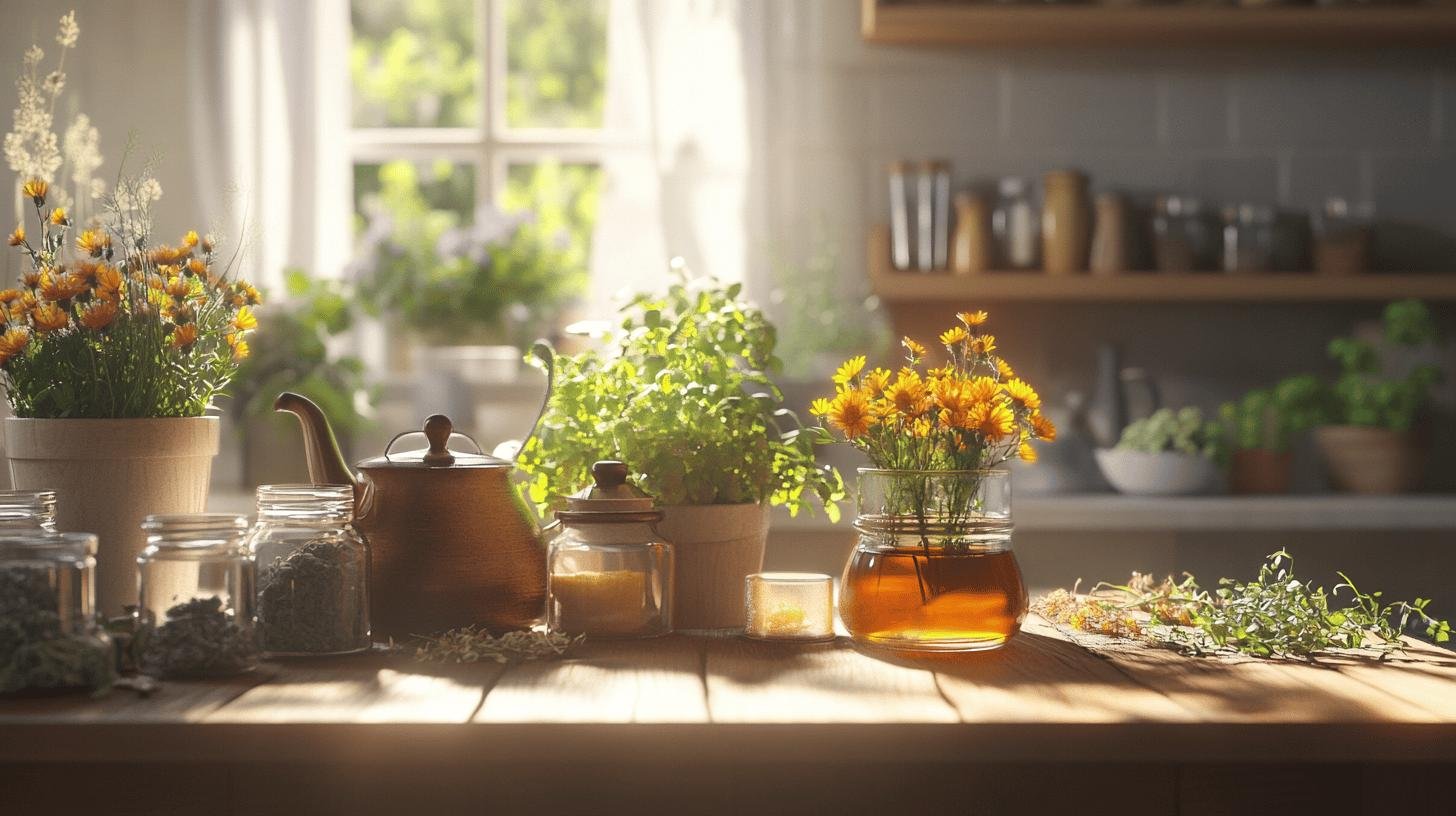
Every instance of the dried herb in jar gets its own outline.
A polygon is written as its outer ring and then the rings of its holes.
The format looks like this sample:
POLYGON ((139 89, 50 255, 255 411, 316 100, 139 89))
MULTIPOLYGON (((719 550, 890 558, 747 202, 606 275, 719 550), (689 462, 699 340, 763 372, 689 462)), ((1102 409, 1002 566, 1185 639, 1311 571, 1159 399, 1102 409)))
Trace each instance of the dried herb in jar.
POLYGON ((268 652, 325 654, 357 650, 367 639, 362 603, 364 599, 362 565, 354 547, 336 541, 316 540, 303 545, 285 557, 278 558, 259 575, 258 616, 262 646, 268 652))
POLYGON ((223 601, 215 596, 190 600, 167 609, 165 622, 142 634, 144 641, 141 645, 142 667, 147 673, 164 677, 198 677, 236 674, 254 666, 257 649, 252 627, 241 625, 228 613, 223 610, 223 601))
POLYGON ((0 694, 30 689, 88 688, 102 693, 115 681, 111 653, 104 640, 92 636, 63 633, 58 607, 58 597, 44 570, 20 567, 0 568, 0 694))

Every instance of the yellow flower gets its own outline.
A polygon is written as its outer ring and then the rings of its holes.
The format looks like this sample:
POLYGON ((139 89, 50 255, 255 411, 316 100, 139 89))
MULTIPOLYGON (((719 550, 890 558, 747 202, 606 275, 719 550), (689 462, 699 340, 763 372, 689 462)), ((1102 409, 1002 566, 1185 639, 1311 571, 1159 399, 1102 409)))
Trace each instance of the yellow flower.
POLYGON ((233 326, 239 331, 248 331, 256 328, 258 324, 256 318, 249 307, 243 306, 238 312, 233 321, 233 326))
POLYGON ((116 318, 118 311, 115 303, 107 300, 99 300, 87 307, 82 313, 80 319, 83 326, 94 331, 101 331, 111 324, 116 318))
POLYGON ((118 292, 122 284, 123 280, 121 273, 117 268, 108 264, 101 264, 96 267, 95 281, 98 291, 114 293, 118 292))
POLYGON ((1031 386, 1022 380, 1018 379, 1012 379, 1004 384, 1004 389, 1008 397, 1021 408, 1033 412, 1039 411, 1041 406, 1041 400, 1039 396, 1031 386))
POLYGON ((39 285, 43 275, 38 271, 33 270, 24 273, 21 279, 25 287, 31 289, 36 289, 39 285))
POLYGON ((12 247, 17 247, 23 245, 26 239, 26 233, 23 225, 18 225, 8 237, 8 245, 12 247))
POLYGON ((185 268, 188 273, 194 276, 207 280, 208 276, 208 271, 206 262, 198 258, 192 258, 187 263, 185 268))
POLYGON ((250 353, 250 348, 248 343, 242 339, 232 343, 233 357, 234 361, 241 361, 247 358, 250 353))
POLYGON ((45 180, 38 178, 33 178, 25 182, 22 189, 23 195, 30 198, 36 207, 43 206, 48 190, 48 184, 45 180))
POLYGON ((166 284, 165 289, 166 293, 175 299, 180 300, 185 299, 192 291, 192 283, 181 276, 171 278, 166 284))
POLYGON ((148 253, 148 259, 153 264, 158 266, 175 265, 183 258, 186 253, 178 248, 165 245, 160 245, 151 249, 148 253))
POLYGON ((57 268, 43 274, 40 283, 40 290, 43 298, 54 301, 63 301, 74 297, 86 289, 85 280, 79 276, 67 273, 57 268))
POLYGON ((199 242, 199 238, 198 233, 194 230, 189 230, 184 236, 182 240, 182 244, 189 249, 195 248, 199 242))
POLYGON ((111 236, 102 230, 88 229, 81 232, 77 240, 77 246, 78 250, 92 257, 101 257, 111 246, 111 236))
POLYGON ((245 305, 255 306, 262 304, 262 298, 258 290, 252 285, 244 281, 238 281, 234 286, 236 294, 233 302, 240 306, 245 305))
POLYGON ((10 328, 0 335, 0 366, 2 366, 25 349, 30 339, 30 334, 25 328, 10 328))
POLYGON ((866 363, 866 357, 862 355, 851 358, 841 365, 833 377, 833 382, 838 385, 845 385, 860 374, 866 363))
POLYGON ((171 341, 172 346, 179 349, 185 349, 190 347, 196 342, 198 331, 195 323, 189 323, 184 325, 180 325, 175 328, 172 334, 171 341))
POLYGON ((885 389, 885 397, 899 413, 908 418, 917 418, 929 410, 927 388, 917 372, 907 369, 903 369, 894 384, 885 389))
POLYGON ((810 411, 811 415, 821 417, 827 415, 831 406, 830 400, 822 398, 815 398, 810 405, 810 411))
POLYGON ((907 336, 902 338, 901 344, 910 354, 912 358, 918 359, 926 355, 927 351, 923 345, 907 336))
POLYGON ((969 336, 968 332, 963 327, 957 326, 942 333, 939 337, 941 343, 948 347, 958 344, 966 340, 969 336))
POLYGON ((932 386, 933 395, 937 404, 953 414, 961 413, 969 409, 973 402, 968 389, 962 381, 951 379, 937 379, 932 386))
POLYGON ((969 345, 971 352, 979 354, 989 354, 996 350, 995 336, 987 334, 973 337, 969 345))
POLYGON ((1013 413, 1003 404, 980 403, 973 407, 968 416, 968 422, 989 443, 996 444, 1014 431, 1015 421, 1013 413))
POLYGON ((56 304, 47 302, 39 305, 32 310, 31 316, 37 330, 44 332, 54 331, 66 328, 70 322, 69 314, 56 304))
POLYGON ((1015 377, 1015 373, 1013 369, 1004 359, 998 358, 996 362, 997 369, 1001 379, 1005 380, 1015 377))
POLYGON ((1022 441, 1019 445, 1018 450, 1018 455, 1020 459, 1026 462, 1033 463, 1037 461, 1037 453, 1030 443, 1026 441, 1022 441))
POLYGON ((58 226, 67 226, 69 223, 68 215, 64 207, 57 207, 51 211, 49 219, 51 224, 58 226))
POLYGON ((830 405, 827 416, 831 425, 841 431, 849 440, 863 435, 867 432, 872 422, 867 399, 860 391, 848 390, 840 393, 830 405))
POLYGON ((978 311, 974 312, 962 312, 957 315, 958 319, 968 327, 976 327, 982 325, 987 321, 989 316, 986 311, 978 311))
POLYGON ((910 433, 913 438, 920 439, 924 439, 929 436, 931 429, 931 421, 926 417, 920 417, 912 422, 910 426, 910 433))
POLYGON ((882 392, 888 384, 891 376, 891 372, 883 368, 876 368, 866 374, 862 382, 863 388, 872 395, 882 392))
POLYGON ((970 384, 968 397, 974 403, 990 403, 994 401, 998 392, 998 384, 991 377, 976 377, 970 384))
POLYGON ((23 293, 20 289, 11 288, 9 289, 0 290, 0 304, 8 305, 14 301, 22 298, 23 293))
POLYGON ((1041 414, 1035 414, 1030 418, 1032 436, 1038 439, 1049 442, 1054 441, 1057 436, 1057 430, 1053 422, 1048 418, 1041 414))

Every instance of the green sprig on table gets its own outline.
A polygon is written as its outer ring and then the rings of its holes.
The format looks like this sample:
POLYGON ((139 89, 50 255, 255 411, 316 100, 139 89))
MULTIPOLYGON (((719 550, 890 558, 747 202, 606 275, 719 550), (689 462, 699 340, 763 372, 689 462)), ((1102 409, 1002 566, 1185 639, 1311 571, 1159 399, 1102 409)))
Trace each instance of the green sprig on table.
POLYGON ((414 655, 415 660, 428 663, 467 664, 488 661, 499 663, 521 662, 561 657, 585 640, 584 636, 534 630, 511 631, 495 637, 487 629, 468 626, 450 630, 434 636, 420 637, 414 655))

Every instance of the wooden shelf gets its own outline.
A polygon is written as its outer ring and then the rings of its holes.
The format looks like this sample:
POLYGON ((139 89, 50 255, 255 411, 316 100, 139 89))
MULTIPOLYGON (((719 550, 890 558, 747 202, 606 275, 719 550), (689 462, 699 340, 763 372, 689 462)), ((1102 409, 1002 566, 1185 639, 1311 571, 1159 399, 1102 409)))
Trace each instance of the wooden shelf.
POLYGON ((1385 301, 1411 297, 1436 301, 1456 301, 1456 273, 1374 273, 1352 276, 1323 276, 1310 273, 1274 273, 1254 275, 1232 275, 1221 273, 1170 274, 1135 272, 1113 275, 1049 275, 1039 272, 989 272, 973 275, 957 275, 944 271, 923 272, 894 270, 890 263, 888 227, 879 224, 871 230, 868 244, 870 281, 873 292, 886 303, 962 303, 994 301, 1093 302, 1315 302, 1385 301))
POLYGON ((1448 4, 1398 5, 1353 5, 1346 7, 1293 6, 1257 8, 1197 4, 1134 6, 1080 5, 1006 5, 994 3, 894 2, 862 0, 862 36, 868 42, 889 44, 1012 47, 1038 47, 1045 46, 1182 48, 1186 47, 1237 48, 1276 45, 1295 47, 1432 47, 1456 43, 1456 6, 1448 4))

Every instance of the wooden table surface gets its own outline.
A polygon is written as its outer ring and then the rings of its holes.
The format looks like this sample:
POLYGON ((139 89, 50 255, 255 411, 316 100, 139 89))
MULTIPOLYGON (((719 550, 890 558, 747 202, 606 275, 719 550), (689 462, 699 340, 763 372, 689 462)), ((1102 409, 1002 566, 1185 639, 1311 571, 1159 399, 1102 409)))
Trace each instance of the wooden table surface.
MULTIPOLYGON (((834 778, 874 787, 872 768, 945 767, 995 769, 997 779, 1041 779, 1038 769, 1054 767, 1098 780, 1097 766, 1134 769, 1150 793, 1145 812, 1120 804, 1118 812, 1189 813, 1190 796, 1206 797, 1252 767, 1277 768, 1291 790, 1306 789, 1333 774, 1349 782, 1338 801, 1376 797, 1397 766, 1422 779, 1438 766, 1456 766, 1456 654, 1421 644, 1383 664, 1364 659, 1323 660, 1319 665, 1232 657, 1201 658, 1060 630, 1032 615, 1020 635, 1001 651, 909 660, 862 654, 845 641, 807 646, 676 636, 655 641, 587 644, 564 660, 503 667, 491 664, 436 670, 390 655, 268 664, 248 676, 206 682, 168 683, 150 699, 120 690, 101 700, 58 697, 0 701, 0 760, 15 778, 53 790, 55 770, 85 767, 103 775, 109 765, 144 766, 270 767, 285 770, 326 764, 381 778, 404 768, 440 770, 537 769, 682 769, 671 776, 686 786, 710 769, 740 768, 733 790, 747 789, 742 768, 773 769, 838 769, 834 778)), ((1418 782, 1401 784, 1411 795, 1438 796, 1418 782)))

